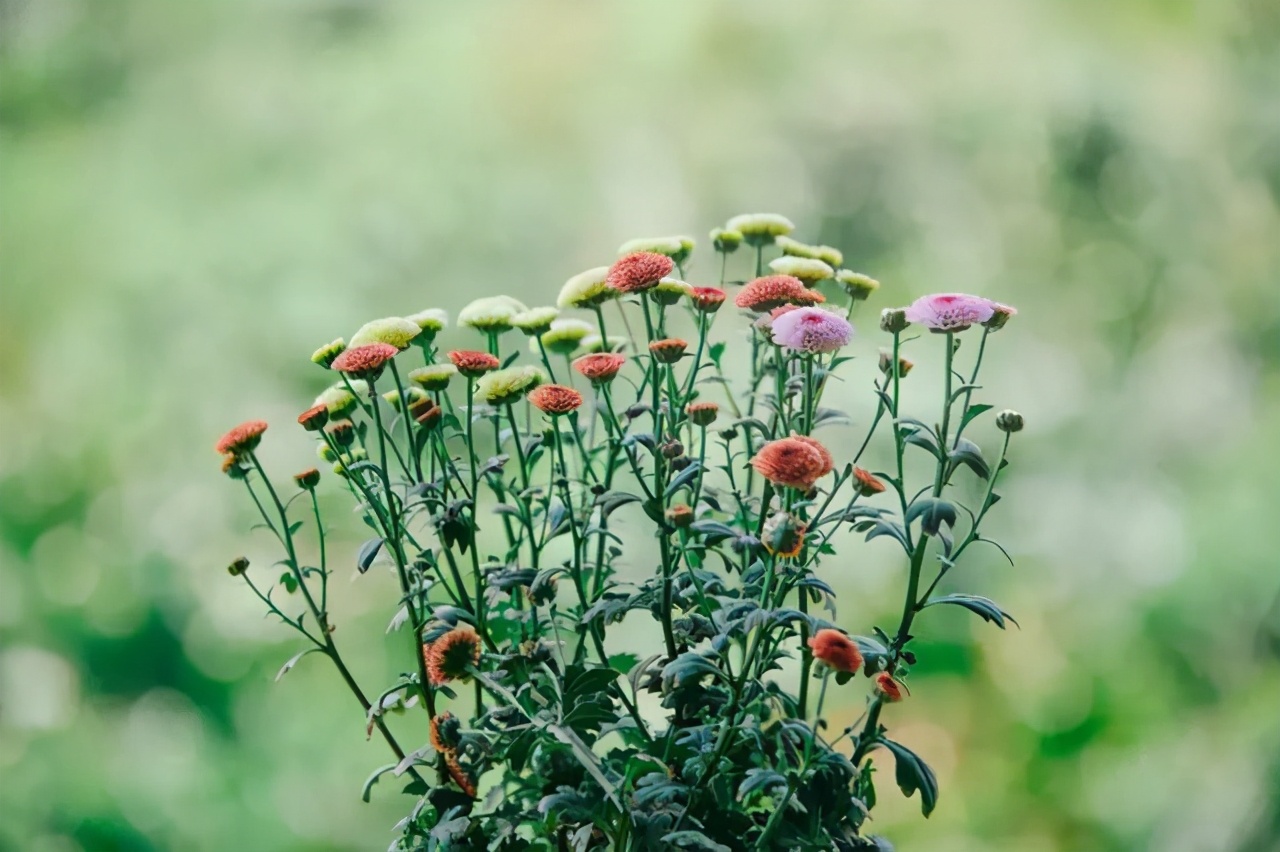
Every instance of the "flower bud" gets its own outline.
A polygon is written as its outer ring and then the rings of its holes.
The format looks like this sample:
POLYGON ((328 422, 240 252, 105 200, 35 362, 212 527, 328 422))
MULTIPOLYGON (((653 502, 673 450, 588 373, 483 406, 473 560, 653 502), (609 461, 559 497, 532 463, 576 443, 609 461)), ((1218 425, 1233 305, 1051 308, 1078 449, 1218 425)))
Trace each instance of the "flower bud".
POLYGON ((247 478, 248 470, 235 455, 228 454, 224 457, 221 468, 222 472, 230 478, 234 480, 241 480, 247 478))
POLYGON ((739 231, 721 228, 716 228, 711 231, 710 236, 714 247, 717 252, 726 254, 735 252, 739 247, 744 237, 739 231))
POLYGON ((688 346, 685 340, 677 338, 668 338, 654 341, 649 344, 649 349, 652 354, 659 362, 669 364, 677 362, 684 354, 688 346))
POLYGON ((348 447, 354 442, 355 438, 354 424, 349 420, 343 420, 329 425, 326 431, 337 445, 343 447, 348 447))
POLYGON ((307 431, 311 432, 318 431, 324 427, 328 421, 328 409, 326 405, 322 403, 316 405, 299 415, 298 420, 299 424, 307 431))
MULTIPOLYGON (((881 348, 879 355, 879 370, 886 376, 892 375, 893 368, 892 355, 890 350, 881 348)), ((899 377, 905 377, 913 367, 915 363, 903 357, 899 356, 898 361, 898 373, 899 377)))
POLYGON ((991 318, 982 324, 990 331, 994 332, 999 330, 1005 326, 1010 318, 1017 314, 1017 310, 1009 306, 998 303, 993 303, 993 312, 991 318))
POLYGON ((661 452, 665 459, 674 459, 684 454, 684 448, 680 441, 673 439, 661 445, 661 452))
POLYGON ((312 362, 326 369, 330 368, 333 362, 346 348, 346 344, 343 338, 339 338, 317 349, 311 356, 312 362))
POLYGON ((997 428, 1006 433, 1015 433, 1021 431, 1024 426, 1024 420, 1021 414, 1012 410, 1004 410, 997 415, 996 422, 997 428))
POLYGON ((441 408, 433 403, 424 403, 411 410, 411 413, 414 417, 417 423, 425 429, 429 431, 437 427, 442 420, 443 412, 441 408))
POLYGON ((317 469, 311 468, 294 475, 294 480, 296 484, 300 489, 308 491, 313 490, 318 484, 320 480, 320 474, 317 469))
POLYGON ((228 572, 231 576, 239 576, 245 573, 250 565, 249 561, 246 557, 242 556, 234 560, 227 568, 228 572))
POLYGON ((899 308, 893 308, 891 309, 884 309, 881 314, 880 325, 881 330, 890 333, 897 333, 903 331, 908 327, 909 323, 906 318, 905 309, 899 308))
POLYGON ((338 456, 327 443, 323 443, 317 446, 317 454, 320 459, 325 462, 330 463, 337 461, 338 456))
POLYGON ((666 512, 666 518, 669 523, 678 528, 687 528, 694 522, 694 512, 692 508, 686 504, 681 504, 670 507, 666 512))
POLYGON ((713 402, 695 402, 686 406, 685 412, 691 422, 698 426, 703 427, 707 426, 715 421, 718 411, 718 405, 713 402))

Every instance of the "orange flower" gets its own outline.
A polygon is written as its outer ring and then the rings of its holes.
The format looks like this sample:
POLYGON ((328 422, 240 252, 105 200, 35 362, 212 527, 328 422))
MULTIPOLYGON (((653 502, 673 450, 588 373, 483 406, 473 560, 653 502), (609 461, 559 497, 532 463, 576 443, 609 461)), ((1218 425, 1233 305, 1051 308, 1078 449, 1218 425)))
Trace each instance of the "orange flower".
POLYGON ((377 379, 387 364, 399 351, 396 347, 385 343, 373 343, 346 349, 332 362, 331 369, 366 380, 377 379))
POLYGON ((318 404, 300 414, 297 419, 299 424, 307 431, 318 431, 324 427, 328 420, 328 407, 324 404, 318 404))
POLYGON ((581 406, 583 402, 582 395, 574 389, 560 385, 549 384, 537 387, 527 395, 527 399, 536 407, 545 413, 554 416, 566 414, 575 410, 581 406))
POLYGON ((448 357, 462 375, 474 378, 498 368, 500 363, 497 357, 489 353, 469 350, 456 350, 448 353, 448 357))
POLYGON ((677 338, 668 338, 660 340, 652 341, 649 345, 649 350, 658 361, 664 363, 674 363, 682 357, 688 346, 687 341, 677 338))
POLYGON ((225 433, 215 444, 215 449, 219 454, 239 457, 252 451, 260 444, 262 434, 269 428, 267 422, 259 420, 253 420, 244 422, 225 433))
POLYGON ((477 795, 477 789, 474 781, 466 769, 462 766, 454 752, 448 752, 445 757, 446 766, 451 777, 466 794, 473 798, 477 795))
POLYGON ((676 527, 686 528, 692 524, 695 519, 694 514, 694 510, 686 504, 679 504, 668 508, 665 514, 667 521, 676 527))
POLYGON ((819 476, 823 476, 831 472, 834 468, 834 463, 833 458, 825 446, 815 439, 811 437, 793 433, 791 437, 803 443, 817 451, 822 460, 823 468, 819 476))
POLYGON ((863 657, 856 643, 841 631, 829 628, 819 630, 807 641, 814 657, 837 671, 855 673, 863 665, 863 657))
POLYGON ((596 353, 582 356, 573 361, 573 368, 595 385, 603 384, 612 380, 628 360, 625 356, 614 353, 596 353))
POLYGON ((312 490, 317 486, 320 480, 320 472, 315 468, 310 468, 294 475, 294 481, 300 489, 307 490, 312 490))
POLYGON ((812 439, 801 440, 796 436, 776 440, 765 444, 750 462, 755 470, 776 486, 784 486, 807 492, 817 480, 831 470, 831 457, 820 444, 812 439))
POLYGON ((718 413, 718 405, 713 402, 698 402, 687 405, 685 409, 685 413, 695 425, 702 426, 710 425, 715 420, 718 413))
POLYGON ((433 402, 425 401, 409 410, 418 424, 428 430, 432 429, 441 422, 443 415, 442 409, 433 402))
POLYGON ((817 291, 807 289, 801 280, 792 276, 779 274, 761 277, 747 283, 735 298, 735 306, 756 312, 765 312, 788 304, 797 305, 812 305, 825 301, 825 297, 817 291))
POLYGON ((854 488, 861 496, 871 496, 883 492, 886 487, 884 483, 868 471, 859 467, 855 467, 853 471, 854 483, 854 488))
POLYGON ((610 267, 606 280, 607 285, 623 293, 640 292, 653 288, 674 269, 674 261, 669 257, 651 252, 633 252, 621 258, 610 267))
POLYGON ((876 675, 875 680, 877 692, 888 702, 896 702, 902 700, 903 697, 904 685, 893 677, 891 673, 887 671, 883 671, 876 675))
POLYGON ((446 712, 442 714, 431 718, 429 728, 429 737, 432 747, 438 752, 447 755, 456 750, 459 724, 452 712, 446 712))
POLYGON ((468 667, 478 665, 481 657, 481 642, 475 631, 470 626, 459 626, 442 635, 423 649, 428 676, 431 683, 438 686, 453 680, 466 677, 468 673, 468 667))
POLYGON ((726 292, 720 288, 712 287, 693 287, 691 294, 691 299, 696 309, 704 313, 713 313, 717 311, 727 298, 726 292))
POLYGON ((778 512, 769 518, 763 526, 761 541, 767 552, 781 558, 793 558, 799 555, 803 549, 808 526, 795 516, 785 512, 778 512))

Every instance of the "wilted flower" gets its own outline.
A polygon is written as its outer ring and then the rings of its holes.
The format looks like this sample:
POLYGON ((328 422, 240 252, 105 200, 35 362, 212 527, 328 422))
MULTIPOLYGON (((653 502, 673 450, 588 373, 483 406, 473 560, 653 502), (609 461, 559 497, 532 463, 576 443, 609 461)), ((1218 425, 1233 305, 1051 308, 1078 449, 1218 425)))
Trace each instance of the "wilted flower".
POLYGON ((677 338, 668 338, 650 342, 648 349, 659 362, 671 364, 677 362, 683 355, 687 349, 688 345, 687 341, 677 338))
POLYGON ((837 671, 855 674, 863 665, 863 657, 856 643, 841 631, 829 628, 819 629, 807 642, 814 657, 837 671))
POLYGON ((624 351, 630 339, 620 335, 609 335, 607 343, 599 334, 594 332, 583 337, 578 347, 585 353, 615 353, 624 351))
POLYGON ((761 246, 771 244, 776 237, 790 234, 794 229, 794 224, 784 216, 768 213, 755 213, 735 216, 728 221, 725 226, 726 230, 739 232, 748 244, 754 246, 761 246))
POLYGON ((692 295, 693 287, 685 282, 674 278, 667 277, 662 279, 650 292, 651 297, 659 303, 668 306, 676 304, 680 298, 692 295))
POLYGON ((788 275, 799 279, 807 284, 811 284, 832 278, 835 273, 831 266, 819 259, 785 255, 770 262, 769 267, 775 274, 788 275))
POLYGON ((661 279, 670 274, 674 267, 674 263, 670 257, 652 252, 635 252, 622 257, 610 267, 607 278, 608 285, 621 293, 641 292, 655 287, 661 279))
POLYGON ((831 353, 848 344, 853 334, 853 326, 842 317, 820 308, 802 307, 772 319, 771 333, 774 343, 785 348, 812 354, 831 353))
POLYGON ((1004 432, 1012 434, 1021 431, 1024 426, 1024 420, 1022 415, 1014 410, 1006 409, 998 414, 996 418, 996 424, 998 429, 1004 432))
POLYGON ((323 428, 328 421, 329 412, 326 404, 318 403, 301 414, 297 417, 298 422, 305 430, 310 432, 317 431, 323 428))
POLYGON ((998 331, 1006 325, 1009 319, 1017 314, 1016 308, 999 303, 993 303, 994 312, 990 318, 983 324, 990 332, 998 331))
POLYGON ((414 369, 407 374, 408 379, 428 391, 440 391, 447 388, 453 376, 459 373, 459 369, 453 364, 442 364, 433 364, 414 369))
POLYGON ((339 338, 317 349, 311 356, 311 360, 315 363, 327 369, 330 367, 334 359, 343 352, 346 347, 345 341, 341 338, 339 338))
POLYGON ((691 300, 695 308, 702 313, 713 313, 719 310, 727 297, 726 291, 716 287, 693 287, 690 294, 691 300))
POLYGON ((557 302, 559 308, 587 308, 596 306, 619 296, 619 292, 608 285, 607 280, 610 269, 602 266, 587 270, 572 277, 562 287, 557 302))
POLYGON ((512 319, 518 314, 528 310, 524 304, 508 296, 494 296, 477 299, 471 302, 460 311, 458 317, 459 324, 473 328, 483 332, 501 333, 512 328, 512 319))
POLYGON ((821 444, 812 438, 795 435, 766 443, 750 462, 755 470, 776 486, 784 486, 806 491, 812 488, 816 480, 833 470, 831 455, 821 444))
POLYGON ((573 361, 573 368, 595 385, 605 384, 612 381, 619 371, 627 362, 627 357, 614 353, 597 353, 582 356, 573 361))
POLYGON ((247 478, 248 470, 242 463, 240 459, 233 455, 225 455, 221 465, 221 471, 231 479, 236 480, 247 478))
POLYGON ((318 484, 320 480, 320 472, 314 468, 310 468, 294 475, 294 480, 297 486, 301 489, 309 491, 315 488, 318 484))
POLYGON ((443 416, 443 412, 441 408, 433 402, 427 402, 416 406, 409 411, 417 423, 425 429, 430 430, 434 428, 440 423, 443 416))
POLYGON ((511 319, 512 326, 528 335, 542 334, 551 328, 553 322, 559 315, 559 309, 555 307, 537 307, 515 314, 511 319))
POLYGON ((679 528, 687 528, 694 522, 695 518, 694 510, 686 504, 677 504, 667 509, 665 515, 667 521, 673 526, 679 528))
POLYGON ((899 333, 907 328, 910 324, 907 319, 906 314, 906 310, 901 308, 888 308, 883 310, 881 314, 880 325, 881 330, 890 333, 899 333))
POLYGON ((404 318, 415 323, 421 331, 423 338, 430 341, 441 331, 448 326, 448 313, 442 309, 433 309, 424 310, 407 316, 404 318))
POLYGON ((686 405, 685 412, 691 422, 702 427, 710 425, 717 417, 719 406, 713 402, 697 402, 686 405))
POLYGON ((710 238, 716 251, 727 254, 735 252, 743 240, 743 236, 741 232, 729 229, 715 228, 710 233, 710 238))
POLYGON ((448 353, 449 359, 461 374, 466 377, 475 378, 496 369, 501 365, 497 357, 489 353, 470 350, 455 350, 448 353))
POLYGON ((529 391, 546 380, 543 372, 536 367, 527 365, 514 367, 487 373, 479 378, 476 385, 477 396, 486 403, 496 406, 504 405, 517 401, 529 391))
POLYGON ((584 338, 593 332, 593 326, 581 320, 573 318, 560 318, 551 323, 548 331, 543 334, 539 338, 543 347, 553 353, 566 355, 575 351, 579 346, 584 338))
POLYGON ((442 635, 423 648, 428 678, 433 685, 438 686, 469 676, 469 669, 478 665, 481 658, 481 645, 480 638, 470 626, 459 626, 442 635))
POLYGON ((884 492, 886 487, 884 483, 868 471, 860 467, 853 467, 853 489, 862 496, 870 496, 884 492))
POLYGON ((755 279, 745 285, 735 298, 735 306, 755 312, 764 312, 786 304, 811 305, 823 302, 825 298, 816 291, 808 289, 800 279, 789 275, 776 274, 755 279))
POLYGON ((398 389, 385 392, 382 396, 396 411, 402 410, 402 402, 407 401, 408 405, 412 406, 418 403, 429 399, 427 394, 422 388, 412 385, 404 389, 404 401, 401 397, 398 389))
POLYGON ((268 428, 267 422, 260 420, 251 420, 240 424, 225 433, 215 444, 215 450, 222 455, 227 455, 238 458, 254 450, 260 443, 262 435, 268 428))
POLYGON ((545 413, 554 416, 566 414, 579 408, 583 402, 582 396, 578 391, 565 386, 554 384, 540 385, 529 393, 527 397, 530 403, 545 413))
POLYGON ((389 317, 371 321, 362 326, 352 337, 349 343, 349 348, 355 348, 371 344, 378 343, 390 345, 401 351, 407 348, 422 330, 417 323, 403 317, 389 317))
POLYGON ((781 558, 795 558, 803 549, 808 526, 797 517, 787 512, 778 512, 767 518, 762 531, 761 542, 767 552, 781 558))
MULTIPOLYGON (((887 376, 892 375, 893 367, 893 356, 890 350, 882 348, 879 353, 879 357, 878 366, 880 371, 887 376)), ((898 362, 898 373, 899 377, 905 377, 911 370, 915 363, 899 355, 898 362)))
POLYGON ((965 294, 935 294, 919 298, 906 309, 904 318, 913 323, 918 323, 935 332, 957 332, 965 330, 975 323, 983 323, 991 319, 995 312, 996 303, 984 298, 965 294))
POLYGON ((856 301, 865 300, 881 286, 879 281, 863 274, 844 269, 840 269, 835 275, 836 282, 856 301))
POLYGON ((903 697, 904 685, 895 679, 889 671, 882 671, 875 676, 876 690, 886 702, 895 702, 900 701, 903 697))
POLYGON ((373 343, 347 349, 333 361, 332 369, 359 378, 370 380, 376 379, 382 372, 386 365, 399 351, 395 346, 384 343, 373 343))
POLYGON ((672 237, 640 238, 627 241, 618 250, 618 255, 625 255, 637 252, 649 252, 668 256, 676 263, 683 263, 692 253, 695 243, 692 238, 685 236, 674 236, 672 237))

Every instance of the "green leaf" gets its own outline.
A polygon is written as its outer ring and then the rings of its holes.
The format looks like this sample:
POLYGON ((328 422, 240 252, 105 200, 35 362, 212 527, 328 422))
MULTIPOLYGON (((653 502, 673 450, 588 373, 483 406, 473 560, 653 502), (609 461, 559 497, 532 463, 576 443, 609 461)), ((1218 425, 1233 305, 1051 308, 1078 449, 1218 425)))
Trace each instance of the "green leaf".
POLYGON ((921 522, 921 527, 924 532, 931 535, 938 535, 943 524, 953 528, 956 521, 957 515, 955 506, 949 502, 939 498, 929 497, 923 497, 916 500, 908 509, 906 515, 906 522, 909 524, 919 518, 921 522))
POLYGON ((864 540, 869 541, 880 536, 889 536, 898 541, 905 551, 910 552, 910 547, 907 540, 905 531, 901 525, 892 520, 878 520, 873 523, 864 540))
POLYGON ((988 622, 994 623, 1002 629, 1006 629, 1005 620, 1018 625, 1016 620, 992 601, 984 597, 960 593, 956 593, 928 600, 922 607, 927 607, 939 604, 951 604, 963 607, 978 615, 988 622))
POLYGON ((726 348, 726 342, 715 342, 709 348, 708 353, 710 358, 717 367, 721 368, 721 359, 726 348))
POLYGON ((386 541, 381 537, 368 540, 361 545, 357 553, 356 562, 356 566, 361 574, 365 573, 370 567, 386 541))
POLYGON ((708 852, 733 852, 730 848, 714 841, 701 832, 687 829, 668 833, 661 838, 661 842, 675 848, 708 850, 708 852))
POLYGON ((702 467, 700 462, 694 461, 681 471, 669 483, 664 493, 665 497, 669 498, 680 489, 690 485, 697 476, 702 467))
POLYGON ((958 430, 963 431, 969 423, 985 412, 992 409, 994 405, 988 404, 977 404, 969 407, 962 418, 958 430))
POLYGON ((611 491, 599 496, 595 501, 595 505, 600 507, 602 514, 606 517, 618 508, 624 505, 635 502, 639 502, 642 499, 636 495, 624 492, 615 491, 611 491))
POLYGON ((910 798, 918 789, 921 795, 921 808, 924 816, 928 817, 937 805, 938 787, 935 775, 926 763, 908 748, 882 736, 879 741, 893 753, 896 761, 895 779, 903 794, 910 798))
POLYGON ((949 455, 949 459, 953 465, 963 464, 969 467, 976 475, 985 480, 990 477, 990 469, 979 447, 973 442, 964 438, 959 438, 956 445, 949 455))
POLYGON ((786 786, 787 780, 783 775, 771 769, 763 768, 752 768, 747 771, 746 777, 740 785, 737 791, 737 800, 742 801, 753 792, 764 791, 777 786, 786 786))
POLYGON ((366 804, 370 801, 371 789, 381 776, 396 769, 398 763, 391 763, 380 767, 373 772, 364 782, 362 786, 361 797, 366 804))
POLYGON ((276 675, 275 680, 277 682, 286 674, 295 667, 302 657, 310 653, 319 651, 321 649, 314 647, 305 649, 287 660, 276 675))

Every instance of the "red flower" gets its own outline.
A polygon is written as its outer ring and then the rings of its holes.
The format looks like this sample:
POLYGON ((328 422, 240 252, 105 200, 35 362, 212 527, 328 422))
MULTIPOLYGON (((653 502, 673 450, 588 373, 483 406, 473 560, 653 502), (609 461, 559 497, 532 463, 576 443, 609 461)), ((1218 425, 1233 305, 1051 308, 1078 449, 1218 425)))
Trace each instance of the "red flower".
POLYGON ((299 415, 297 419, 299 424, 307 431, 318 431, 324 427, 328 421, 328 407, 324 404, 319 404, 305 411, 299 415))
POLYGON ((819 476, 823 476, 834 470, 834 460, 830 453, 825 446, 815 439, 811 437, 792 433, 791 437, 814 449, 819 455, 822 461, 823 468, 819 476))
POLYGON ((718 405, 713 402, 697 402, 688 404, 685 409, 685 413, 694 424, 700 426, 706 426, 711 424, 715 420, 718 413, 718 405))
POLYGON ((682 357, 688 346, 687 341, 677 338, 668 338, 650 342, 648 348, 655 358, 662 363, 674 363, 682 357))
POLYGON ((598 353, 581 356, 573 362, 573 367, 582 375, 596 385, 606 383, 612 380, 628 360, 625 356, 614 353, 598 353))
POLYGON ((690 295, 695 308, 704 313, 713 313, 718 310, 727 298, 726 292, 720 288, 712 287, 694 287, 690 295))
POLYGON ((854 481, 854 488, 861 496, 870 496, 885 491, 886 487, 884 483, 868 471, 859 467, 855 467, 853 471, 854 481))
POLYGON ((438 753, 447 755, 456 750, 459 723, 454 715, 450 711, 431 718, 429 728, 429 739, 432 746, 438 753))
POLYGON ((545 413, 555 416, 569 413, 580 407, 583 402, 582 395, 574 389, 560 385, 550 384, 537 387, 527 395, 527 399, 536 407, 545 413))
POLYGON ((395 346, 383 343, 372 343, 347 349, 334 360, 331 366, 333 370, 349 374, 361 379, 376 379, 388 363, 399 351, 395 346))
POLYGON ((498 368, 500 363, 497 357, 486 352, 463 350, 459 351, 455 350, 448 353, 448 357, 462 375, 474 378, 498 368))
POLYGON ((650 289, 673 270, 674 262, 670 257, 650 252, 634 252, 619 259, 609 270, 606 279, 608 286, 624 293, 639 292, 650 289))
POLYGON ((478 665, 481 657, 481 642, 475 631, 470 626, 459 626, 442 635, 423 649, 428 676, 431 683, 437 686, 468 675, 468 667, 478 665))
POLYGON ((267 422, 259 420, 253 420, 244 422, 225 433, 215 444, 215 449, 219 454, 239 457, 252 451, 260 444, 262 434, 269 428, 267 422))
POLYGON ((902 700, 903 697, 904 685, 893 677, 891 673, 887 671, 883 671, 875 676, 876 689, 886 702, 896 702, 902 700))
POLYGON ((750 462, 756 471, 776 486, 790 487, 803 491, 811 489, 818 478, 831 471, 831 456, 819 443, 809 438, 801 440, 798 435, 773 441, 765 444, 750 462))
POLYGON ((814 657, 838 671, 850 673, 855 673, 863 665, 863 657, 856 643, 841 631, 829 628, 819 630, 807 641, 814 657))
POLYGON ((807 289, 801 280, 792 276, 779 274, 761 277, 747 283, 735 298, 735 306, 756 312, 765 312, 788 304, 797 305, 813 305, 825 301, 825 297, 817 291, 807 289))

